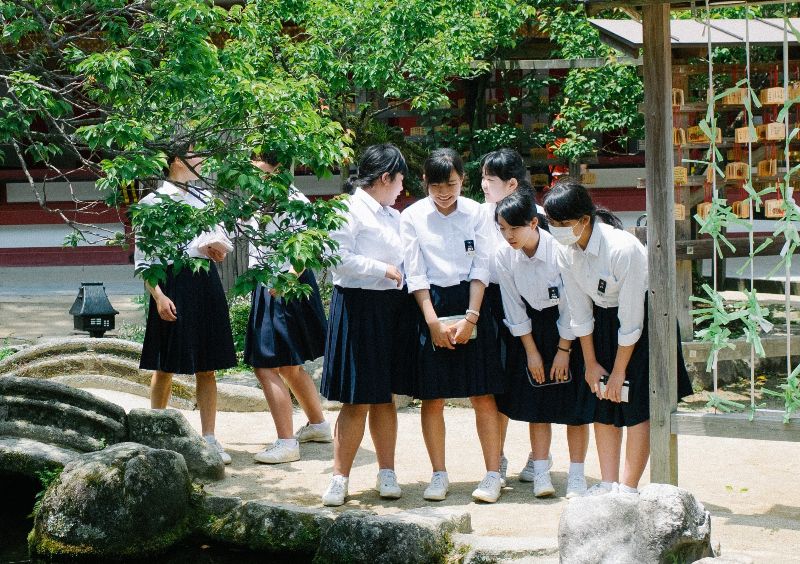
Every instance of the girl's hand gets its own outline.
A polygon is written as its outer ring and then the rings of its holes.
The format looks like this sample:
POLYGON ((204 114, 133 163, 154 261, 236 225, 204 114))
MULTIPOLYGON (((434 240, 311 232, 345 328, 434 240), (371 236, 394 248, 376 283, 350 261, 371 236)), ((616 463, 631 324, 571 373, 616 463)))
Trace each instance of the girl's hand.
POLYGON ((538 351, 535 351, 527 353, 527 363, 528 369, 533 379, 539 384, 543 384, 545 381, 544 367, 542 357, 538 351))
POLYGON ((392 280, 396 282, 398 288, 402 288, 403 282, 403 275, 396 266, 390 264, 386 267, 385 278, 392 280))
POLYGON ((271 297, 275 298, 277 297, 281 297, 281 296, 275 288, 270 288, 268 291, 271 297))
POLYGON ((565 381, 568 379, 569 369, 569 363, 570 357, 569 353, 560 350, 556 353, 549 376, 550 379, 556 381, 565 381))
POLYGON ((625 379, 625 373, 612 372, 607 383, 605 397, 604 398, 616 403, 621 403, 621 391, 623 383, 625 379))
POLYGON ((455 344, 466 344, 470 339, 470 337, 475 326, 465 319, 463 319, 450 326, 449 330, 453 336, 452 342, 455 344))
POLYGON ((451 341, 451 335, 447 326, 437 320, 428 325, 434 347, 440 348, 455 349, 451 341))
POLYGON ((599 383, 602 377, 603 377, 609 373, 596 361, 595 362, 586 364, 585 375, 585 379, 591 390, 601 401, 604 398, 601 392, 599 383))
POLYGON ((218 263, 223 261, 226 256, 226 252, 210 247, 205 251, 208 258, 218 263))
POLYGON ((161 296, 156 302, 157 310, 159 315, 162 320, 172 322, 177 321, 177 312, 175 304, 166 296, 161 296))

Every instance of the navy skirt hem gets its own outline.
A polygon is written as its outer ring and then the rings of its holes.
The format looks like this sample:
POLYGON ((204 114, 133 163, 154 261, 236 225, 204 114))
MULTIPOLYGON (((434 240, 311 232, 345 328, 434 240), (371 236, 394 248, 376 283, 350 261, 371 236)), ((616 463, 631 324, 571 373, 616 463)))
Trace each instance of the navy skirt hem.
MULTIPOLYGON (((508 366, 506 372, 505 393, 496 396, 498 410, 513 420, 535 423, 550 423, 570 425, 581 425, 593 422, 597 399, 585 384, 583 359, 579 340, 573 341, 570 357, 570 370, 573 378, 570 382, 536 387, 532 386, 528 378, 526 353, 519 338, 515 338, 516 344, 509 352, 508 366)), ((560 337, 556 323, 559 317, 558 305, 538 311, 526 304, 528 316, 531 320, 533 329, 532 336, 545 365, 551 365, 557 353, 560 337)))
POLYGON ((316 280, 311 270, 306 270, 299 278, 300 282, 309 285, 312 289, 311 296, 293 300, 271 296, 268 289, 261 283, 253 292, 245 345, 244 358, 246 363, 255 368, 277 368, 287 366, 298 366, 322 356, 324 352, 327 321, 316 280))
POLYGON ((320 392, 327 399, 349 404, 377 404, 393 402, 392 393, 404 393, 404 379, 412 353, 415 302, 406 290, 370 290, 335 286, 332 297, 320 392))
MULTIPOLYGON (((477 337, 463 345, 456 345, 456 349, 434 348, 428 327, 421 310, 417 307, 415 350, 416 358, 411 370, 409 384, 406 388, 413 397, 424 400, 433 399, 462 398, 503 393, 503 379, 499 353, 497 331, 488 306, 484 300, 477 325, 477 337)), ((465 281, 455 286, 445 287, 431 286, 430 291, 433 307, 439 317, 463 315, 468 307, 470 282, 465 281)))
POLYGON ((185 268, 176 274, 172 266, 167 267, 167 280, 160 284, 162 292, 175 304, 177 321, 171 322, 162 320, 159 316, 155 300, 151 297, 139 369, 189 375, 234 367, 237 363, 230 322, 227 302, 215 264, 211 262, 208 272, 202 271, 195 273, 185 268))
MULTIPOLYGON (((645 315, 642 334, 636 343, 626 371, 626 378, 630 384, 628 402, 615 403, 608 400, 598 400, 594 422, 621 427, 633 426, 649 420, 650 416, 649 407, 649 345, 647 303, 645 297, 645 315)), ((593 339, 596 357, 599 363, 610 373, 615 360, 618 344, 618 333, 619 327, 618 308, 604 308, 594 305, 594 326, 593 339)), ((693 393, 691 384, 681 350, 680 334, 678 331, 677 348, 677 368, 678 400, 693 393)))

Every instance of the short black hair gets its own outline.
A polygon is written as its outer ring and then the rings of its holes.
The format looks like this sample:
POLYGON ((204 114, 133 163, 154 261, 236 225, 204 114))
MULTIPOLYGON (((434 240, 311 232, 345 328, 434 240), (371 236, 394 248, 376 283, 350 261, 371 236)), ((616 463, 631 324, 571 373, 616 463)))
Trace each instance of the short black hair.
POLYGON ((622 222, 618 217, 605 208, 597 207, 592 200, 588 190, 581 184, 570 177, 558 181, 545 197, 544 206, 547 216, 551 219, 560 222, 579 219, 587 214, 593 220, 598 216, 603 222, 622 230, 622 222))
POLYGON ((450 179, 451 173, 455 170, 462 178, 464 175, 464 164, 459 154, 454 150, 450 148, 441 148, 433 151, 424 163, 423 167, 426 185, 442 183, 446 182, 450 179))

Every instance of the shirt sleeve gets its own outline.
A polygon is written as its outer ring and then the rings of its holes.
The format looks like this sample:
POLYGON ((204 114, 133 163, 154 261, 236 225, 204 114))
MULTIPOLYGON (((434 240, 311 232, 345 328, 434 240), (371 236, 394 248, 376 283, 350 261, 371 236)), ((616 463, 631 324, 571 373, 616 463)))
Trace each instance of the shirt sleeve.
POLYGON ((645 296, 648 286, 648 267, 646 254, 637 244, 633 244, 618 255, 611 271, 617 280, 621 280, 619 299, 618 317, 620 322, 620 327, 618 331, 618 344, 624 346, 634 345, 641 336, 643 328, 645 312, 645 296))
POLYGON ((568 249, 558 250, 558 260, 568 304, 570 320, 570 326, 575 336, 580 337, 588 335, 592 333, 594 328, 593 305, 591 297, 584 292, 577 283, 569 263, 568 254, 568 249))
POLYGON ((527 314, 527 310, 514 280, 513 274, 510 265, 506 264, 507 257, 501 252, 497 252, 495 256, 495 263, 501 292, 504 314, 505 314, 504 323, 509 329, 513 336, 518 337, 532 333, 532 324, 530 319, 527 314))
MULTIPOLYGON (((566 340, 574 340, 576 336, 571 326, 571 319, 569 303, 569 299, 565 290, 559 301, 558 307, 559 313, 559 317, 557 321, 557 327, 560 337, 566 340)), ((563 282, 563 275, 562 277, 562 284, 563 282)))
POLYGON ((430 289, 430 283, 427 274, 427 266, 421 249, 417 232, 412 219, 408 214, 401 214, 400 223, 400 233, 404 251, 404 266, 408 291, 412 293, 417 290, 426 289, 430 289))
POLYGON ((469 280, 479 280, 487 287, 491 280, 490 260, 494 260, 494 257, 490 255, 490 249, 494 248, 489 237, 489 229, 495 227, 487 222, 487 214, 483 210, 479 210, 477 223, 475 231, 475 252, 469 274, 469 280))
POLYGON ((383 278, 386 273, 387 263, 356 253, 356 240, 359 232, 360 222, 349 210, 345 215, 346 221, 338 228, 330 232, 330 236, 339 243, 337 253, 341 261, 333 269, 342 277, 357 279, 374 278, 383 278))

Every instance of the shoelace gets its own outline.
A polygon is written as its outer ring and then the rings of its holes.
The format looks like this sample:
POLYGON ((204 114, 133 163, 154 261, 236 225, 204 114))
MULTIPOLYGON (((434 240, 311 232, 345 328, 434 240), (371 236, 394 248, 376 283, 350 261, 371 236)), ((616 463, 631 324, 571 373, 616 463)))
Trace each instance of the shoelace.
POLYGON ((381 487, 394 487, 396 484, 396 478, 394 474, 381 474, 381 487))
POLYGON ((497 479, 491 476, 486 476, 482 481, 479 486, 479 488, 489 488, 493 486, 496 480, 497 479))
POLYGON ((434 474, 433 476, 429 487, 436 488, 443 488, 445 487, 445 483, 444 478, 442 475, 438 474, 434 474))
POLYGON ((328 491, 332 494, 336 494, 343 493, 345 488, 344 486, 344 482, 339 480, 332 480, 328 491))
POLYGON ((569 476, 567 486, 569 488, 574 488, 583 487, 585 483, 581 476, 569 476))

